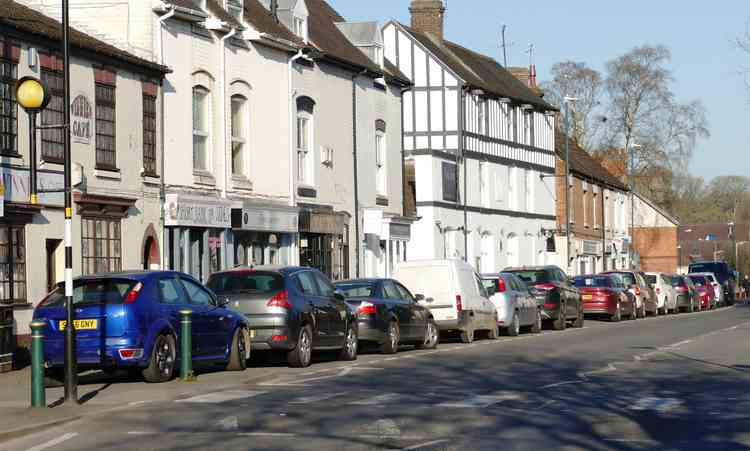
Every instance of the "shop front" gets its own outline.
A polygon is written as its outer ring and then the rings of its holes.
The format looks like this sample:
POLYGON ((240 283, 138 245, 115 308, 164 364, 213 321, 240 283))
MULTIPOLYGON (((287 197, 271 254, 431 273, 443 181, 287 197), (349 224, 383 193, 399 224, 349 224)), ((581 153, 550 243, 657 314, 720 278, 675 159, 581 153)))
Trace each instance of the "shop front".
POLYGON ((214 197, 176 194, 167 194, 165 200, 166 251, 165 255, 167 266, 171 269, 188 273, 205 283, 211 273, 221 270, 228 269, 233 261, 231 222, 232 202, 214 197))
POLYGON ((350 271, 349 258, 349 226, 350 214, 343 212, 336 212, 330 207, 308 206, 310 207, 302 207, 299 213, 299 245, 300 265, 318 269, 333 280, 341 280, 349 278, 350 271))
POLYGON ((364 251, 364 277, 391 277, 397 265, 407 259, 407 245, 411 238, 411 226, 414 219, 396 215, 387 214, 378 209, 364 209, 364 241, 363 245, 364 251))
POLYGON ((275 204, 264 204, 245 201, 241 208, 233 208, 232 213, 232 230, 234 238, 233 257, 233 266, 282 265, 291 265, 296 264, 295 251, 295 241, 298 230, 299 215, 296 208, 275 204))

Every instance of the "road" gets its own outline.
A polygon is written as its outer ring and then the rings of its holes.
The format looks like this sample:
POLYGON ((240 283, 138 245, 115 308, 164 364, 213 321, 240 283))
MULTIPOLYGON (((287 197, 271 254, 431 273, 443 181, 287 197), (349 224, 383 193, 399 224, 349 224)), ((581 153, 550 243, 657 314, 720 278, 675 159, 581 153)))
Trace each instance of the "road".
POLYGON ((138 404, 118 411, 81 420, 0 445, 7 450, 182 450, 215 449, 309 450, 550 450, 735 450, 750 449, 750 306, 737 306, 704 313, 686 314, 615 323, 588 321, 583 328, 474 343, 442 343, 436 351, 405 350, 394 356, 366 353, 353 363, 324 360, 307 369, 296 370, 277 365, 259 364, 236 377, 239 384, 231 389, 190 391, 189 383, 179 399, 138 404))

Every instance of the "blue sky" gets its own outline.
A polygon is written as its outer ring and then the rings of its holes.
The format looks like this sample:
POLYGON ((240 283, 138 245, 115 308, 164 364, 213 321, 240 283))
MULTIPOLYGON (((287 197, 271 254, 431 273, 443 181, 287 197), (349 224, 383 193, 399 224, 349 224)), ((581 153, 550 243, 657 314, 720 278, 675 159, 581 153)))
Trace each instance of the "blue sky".
MULTIPOLYGON (((673 89, 681 102, 701 98, 707 109, 712 137, 699 143, 691 165, 691 172, 707 179, 721 175, 750 175, 750 93, 746 90, 741 72, 742 67, 750 67, 750 55, 743 53, 733 41, 743 32, 750 17, 750 3, 745 0, 684 1, 670 0, 631 0, 627 2, 614 2, 597 0, 536 0, 527 2, 498 0, 449 0, 446 21, 446 38, 501 60, 501 52, 499 44, 500 26, 507 23, 507 40, 514 43, 509 52, 509 65, 527 65, 529 59, 524 52, 529 43, 534 43, 539 80, 547 80, 550 67, 556 62, 568 59, 585 62, 595 69, 602 70, 604 62, 642 44, 663 44, 672 50, 673 59, 670 67, 676 80, 673 89)), ((328 0, 348 20, 385 20, 394 19, 409 23, 408 0, 328 0)))

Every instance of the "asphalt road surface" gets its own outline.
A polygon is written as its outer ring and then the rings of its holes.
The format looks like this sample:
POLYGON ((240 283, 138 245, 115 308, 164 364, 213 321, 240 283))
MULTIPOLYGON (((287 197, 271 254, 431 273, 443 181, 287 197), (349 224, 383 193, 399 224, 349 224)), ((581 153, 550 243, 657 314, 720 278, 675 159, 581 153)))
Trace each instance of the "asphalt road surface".
POLYGON ((0 445, 7 450, 202 450, 206 449, 319 450, 580 450, 750 450, 750 306, 737 306, 704 313, 684 314, 617 323, 587 321, 584 328, 467 344, 443 342, 436 351, 405 350, 391 357, 368 352, 352 363, 321 359, 308 369, 296 370, 264 361, 236 376, 239 385, 229 390, 196 392, 185 391, 178 400, 143 403, 93 418, 84 419, 0 445))

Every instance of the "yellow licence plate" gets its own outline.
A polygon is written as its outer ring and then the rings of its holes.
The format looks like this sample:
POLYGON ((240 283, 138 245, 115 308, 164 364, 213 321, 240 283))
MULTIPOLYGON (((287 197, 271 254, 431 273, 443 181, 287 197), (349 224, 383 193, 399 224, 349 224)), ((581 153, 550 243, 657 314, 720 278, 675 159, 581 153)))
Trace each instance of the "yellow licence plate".
POLYGON ((250 337, 251 339, 255 338, 256 333, 255 330, 251 329, 250 332, 250 337))
POLYGON ((585 300, 591 300, 593 299, 593 295, 582 295, 582 299, 585 300))
MULTIPOLYGON (((98 320, 94 319, 89 319, 85 320, 74 320, 75 330, 94 330, 98 328, 98 320)), ((67 321, 63 320, 59 322, 59 328, 61 331, 65 329, 67 321)))

